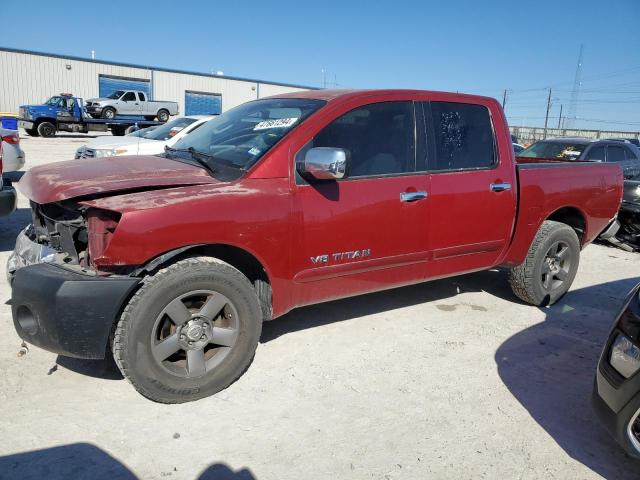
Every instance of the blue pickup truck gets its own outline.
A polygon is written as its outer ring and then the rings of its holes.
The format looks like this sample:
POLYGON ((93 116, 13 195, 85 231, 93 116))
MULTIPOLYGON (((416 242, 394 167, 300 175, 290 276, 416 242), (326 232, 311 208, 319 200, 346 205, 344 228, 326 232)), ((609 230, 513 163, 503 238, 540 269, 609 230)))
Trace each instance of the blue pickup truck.
POLYGON ((130 127, 144 128, 160 124, 165 122, 142 120, 131 118, 111 118, 107 119, 93 118, 86 111, 82 98, 76 97, 71 94, 61 93, 48 99, 43 105, 22 105, 19 109, 19 115, 18 126, 31 136, 53 137, 57 131, 62 131, 82 133, 88 133, 94 131, 111 131, 113 135, 120 136, 125 134, 130 127))

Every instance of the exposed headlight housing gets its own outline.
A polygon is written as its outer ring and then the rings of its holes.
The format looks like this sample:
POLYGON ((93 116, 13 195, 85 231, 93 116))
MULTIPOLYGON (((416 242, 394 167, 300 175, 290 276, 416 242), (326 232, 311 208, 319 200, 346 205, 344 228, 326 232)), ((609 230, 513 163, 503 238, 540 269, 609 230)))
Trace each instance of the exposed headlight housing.
POLYGON ((128 150, 124 148, 118 148, 116 149, 96 149, 95 152, 95 156, 98 157, 107 157, 114 156, 123 155, 128 153, 128 150))
POLYGON ((629 378, 635 374, 640 368, 640 348, 636 345, 624 334, 618 334, 612 345, 609 359, 611 366, 625 378, 629 378))

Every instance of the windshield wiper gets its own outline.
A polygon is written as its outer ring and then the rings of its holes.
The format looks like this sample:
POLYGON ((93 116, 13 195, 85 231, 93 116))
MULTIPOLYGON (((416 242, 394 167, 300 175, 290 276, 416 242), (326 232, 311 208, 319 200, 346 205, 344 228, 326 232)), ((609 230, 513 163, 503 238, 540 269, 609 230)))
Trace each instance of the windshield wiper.
POLYGON ((185 149, 179 149, 165 146, 165 152, 169 153, 178 152, 182 152, 191 154, 191 159, 195 161, 212 175, 216 174, 216 170, 208 164, 205 159, 209 158, 214 159, 215 157, 198 151, 193 147, 189 147, 185 149))

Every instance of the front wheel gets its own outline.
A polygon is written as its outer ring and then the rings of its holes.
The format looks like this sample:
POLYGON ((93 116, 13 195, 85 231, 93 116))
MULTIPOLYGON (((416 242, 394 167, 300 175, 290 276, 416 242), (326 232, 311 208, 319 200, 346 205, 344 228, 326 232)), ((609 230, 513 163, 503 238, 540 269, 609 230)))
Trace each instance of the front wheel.
POLYGON ((522 264, 511 269, 509 273, 509 280, 514 294, 527 303, 538 306, 544 306, 552 304, 559 300, 569 289, 576 275, 579 263, 580 253, 580 243, 575 231, 567 225, 556 221, 545 221, 540 228, 533 241, 525 260, 522 264))
POLYGON ((154 401, 165 403, 183 403, 212 395, 227 387, 242 375, 251 363, 260 337, 262 316, 257 296, 252 285, 242 273, 227 263, 210 257, 183 259, 146 278, 124 309, 114 335, 112 350, 116 362, 122 373, 142 395, 154 401))
POLYGON ((34 129, 25 129, 25 131, 29 136, 33 137, 37 137, 39 136, 38 132, 36 128, 32 128, 34 129))
POLYGON ((103 109, 101 116, 105 119, 114 119, 116 115, 116 111, 113 107, 107 107, 103 109))
POLYGON ((43 137, 48 138, 55 136, 56 130, 56 128, 54 124, 50 122, 42 122, 38 125, 37 130, 38 134, 43 137))

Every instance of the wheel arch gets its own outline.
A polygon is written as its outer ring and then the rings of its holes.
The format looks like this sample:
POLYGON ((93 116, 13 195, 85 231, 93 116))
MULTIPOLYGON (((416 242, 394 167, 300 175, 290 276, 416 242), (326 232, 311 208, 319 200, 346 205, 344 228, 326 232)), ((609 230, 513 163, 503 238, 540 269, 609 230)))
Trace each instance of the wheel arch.
POLYGON ((185 246, 163 253, 151 259, 134 271, 132 275, 144 275, 185 258, 197 256, 209 256, 224 261, 237 269, 248 278, 256 290, 263 313, 263 320, 272 320, 272 301, 271 276, 264 262, 259 259, 257 255, 244 248, 229 244, 221 243, 215 244, 198 244, 185 246))
POLYGON ((545 220, 551 220, 566 224, 572 228, 576 233, 580 242, 581 246, 584 246, 588 231, 588 227, 587 218, 583 211, 574 206, 565 206, 557 209, 550 214, 545 220))
POLYGON ((34 128, 37 128, 40 124, 44 122, 48 122, 54 124, 54 126, 57 126, 57 119, 50 117, 40 117, 34 121, 34 128))

